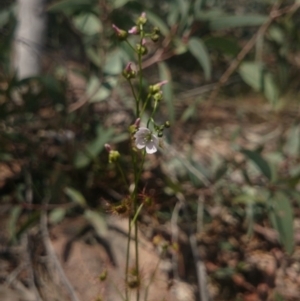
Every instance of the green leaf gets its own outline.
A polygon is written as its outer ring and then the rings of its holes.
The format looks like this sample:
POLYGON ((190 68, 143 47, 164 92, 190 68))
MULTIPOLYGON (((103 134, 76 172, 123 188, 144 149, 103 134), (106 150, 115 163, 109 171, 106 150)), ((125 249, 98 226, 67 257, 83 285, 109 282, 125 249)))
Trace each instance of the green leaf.
POLYGON ((106 82, 101 83, 97 77, 93 75, 92 75, 89 80, 87 86, 87 94, 89 98, 89 102, 93 103, 102 101, 106 99, 111 95, 112 89, 116 86, 117 82, 117 78, 112 76, 111 77, 107 76, 106 78, 106 82))
POLYGON ((226 161, 224 163, 219 166, 215 173, 214 180, 216 183, 219 180, 227 173, 228 169, 228 165, 226 161))
POLYGON ((207 48, 201 39, 197 38, 191 38, 188 42, 188 48, 194 57, 196 58, 203 69, 204 73, 205 79, 208 80, 211 78, 211 63, 207 48))
POLYGON ((276 25, 270 26, 267 33, 268 38, 269 38, 274 41, 280 45, 284 44, 286 41, 286 35, 283 29, 280 27, 276 25))
POLYGON ((174 37, 173 41, 174 45, 174 50, 173 50, 175 55, 180 55, 187 52, 188 50, 186 43, 183 43, 181 39, 174 37))
POLYGON ((123 70, 123 60, 122 51, 119 49, 116 50, 111 52, 106 56, 106 59, 103 71, 107 74, 112 75, 119 75, 123 70))
POLYGON ((299 125, 291 127, 288 131, 287 138, 284 148, 285 153, 291 156, 295 156, 299 155, 300 151, 300 127, 299 125))
POLYGON ((97 3, 97 0, 63 0, 53 4, 48 7, 48 11, 51 12, 58 12, 58 11, 62 12, 66 14, 71 14, 78 11, 82 12, 83 11, 88 10, 92 10, 94 5, 97 3))
POLYGON ((93 227, 98 235, 98 236, 105 237, 107 233, 107 228, 108 230, 107 224, 104 217, 99 213, 98 212, 87 209, 84 213, 84 216, 87 220, 93 227))
POLYGON ((168 84, 167 84, 162 87, 163 95, 163 96, 166 101, 168 109, 168 116, 171 122, 174 122, 175 118, 175 112, 173 103, 174 95, 173 97, 172 83, 172 79, 171 72, 167 64, 163 62, 159 62, 158 64, 160 81, 167 80, 168 80, 168 84))
POLYGON ((87 35, 93 35, 101 33, 103 29, 102 24, 100 20, 95 14, 89 13, 82 13, 82 14, 75 16, 72 21, 74 25, 82 34, 87 35))
POLYGON ((127 4, 127 3, 131 1, 129 0, 113 0, 112 3, 113 8, 116 9, 120 8, 127 4))
POLYGON ((263 78, 263 91, 266 97, 272 105, 276 105, 278 103, 279 97, 279 93, 278 86, 274 79, 273 75, 269 72, 265 72, 263 78))
POLYGON ((50 212, 49 217, 49 221, 53 224, 57 224, 61 222, 65 217, 66 213, 66 209, 64 208, 58 208, 54 209, 50 212))
POLYGON ((82 168, 87 166, 91 161, 95 159, 98 154, 104 149, 104 144, 108 142, 113 135, 114 133, 114 129, 110 128, 111 129, 104 129, 103 127, 99 126, 98 125, 97 131, 97 135, 96 137, 92 142, 88 143, 84 150, 78 152, 75 158, 75 162, 74 163, 76 168, 82 168))
POLYGON ((260 63, 252 62, 242 62, 239 68, 239 72, 244 81, 256 91, 262 91, 263 81, 262 65, 260 63))
POLYGON ((189 9, 189 5, 190 7, 189 1, 181 0, 176 0, 176 4, 178 8, 180 14, 180 18, 178 26, 179 27, 179 31, 180 33, 183 29, 185 27, 190 24, 190 20, 188 20, 189 14, 188 16, 189 9))
POLYGON ((216 8, 211 8, 208 10, 201 10, 195 9, 194 13, 195 13, 196 20, 203 21, 208 21, 215 20, 218 18, 224 17, 224 12, 222 9, 216 8))
POLYGON ((238 54, 240 50, 240 48, 236 40, 223 37, 214 37, 212 36, 206 39, 205 40, 205 45, 209 48, 215 49, 225 54, 234 56, 238 54))
POLYGON ((27 216, 27 220, 23 223, 22 224, 19 228, 16 234, 16 239, 19 239, 22 235, 24 233, 27 231, 34 225, 39 222, 41 212, 39 211, 34 211, 34 212, 27 216))
POLYGON ((169 7, 170 8, 166 20, 169 26, 175 26, 173 25, 178 24, 180 15, 179 7, 178 7, 177 3, 173 2, 170 2, 169 7))
MULTIPOLYGON (((279 293, 275 292, 274 295, 274 301, 285 301, 285 298, 281 295, 279 293)), ((298 2, 300 1, 295 1, 298 2)))
POLYGON ((16 232, 16 226, 19 218, 22 212, 22 210, 21 206, 14 206, 11 211, 8 223, 9 238, 10 240, 11 241, 15 243, 17 238, 16 232))
POLYGON ((182 114, 181 118, 179 119, 184 122, 185 122, 191 118, 195 115, 197 111, 196 110, 196 104, 195 102, 193 103, 186 108, 182 114))
POLYGON ((87 55, 91 62, 95 64, 97 67, 102 68, 103 64, 102 58, 101 57, 98 50, 91 46, 87 46, 89 47, 85 47, 85 51, 87 55))
POLYGON ((259 152, 255 151, 251 151, 246 149, 242 149, 241 152, 242 153, 249 159, 252 160, 262 173, 265 176, 271 181, 272 175, 271 169, 267 161, 261 156, 259 152))
POLYGON ((129 139, 130 136, 129 133, 121 133, 118 135, 116 135, 112 137, 110 141, 111 141, 111 143, 117 144, 124 141, 129 139))
POLYGON ((271 203, 270 206, 269 218, 273 226, 278 232, 280 241, 283 245, 288 253, 291 254, 294 248, 294 239, 293 218, 294 218, 293 214, 293 210, 290 202, 288 198, 285 194, 281 192, 277 192, 270 200, 271 203))
POLYGON ((265 97, 269 100, 270 103, 275 104, 278 102, 279 97, 279 93, 278 86, 275 81, 273 75, 268 71, 264 70, 262 63, 252 62, 243 62, 239 68, 239 72, 244 81, 249 85, 256 91, 260 91, 264 93, 265 97))
POLYGON ((4 27, 8 22, 11 16, 11 14, 10 9, 7 9, 0 12, 0 28, 4 27))
POLYGON ((83 207, 85 207, 87 205, 86 201, 84 197, 79 191, 75 189, 70 187, 66 187, 64 190, 65 194, 75 203, 83 207))
POLYGON ((268 16, 262 15, 251 15, 241 16, 237 15, 239 16, 219 16, 218 18, 210 20, 209 25, 211 30, 221 30, 225 29, 238 27, 253 26, 259 26, 263 24, 268 21, 268 16))

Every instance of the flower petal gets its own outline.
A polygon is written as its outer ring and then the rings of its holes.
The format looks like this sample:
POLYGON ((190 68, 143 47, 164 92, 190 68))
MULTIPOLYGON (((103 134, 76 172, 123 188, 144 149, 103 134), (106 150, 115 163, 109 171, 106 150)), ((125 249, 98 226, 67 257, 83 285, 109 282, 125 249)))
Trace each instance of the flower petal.
POLYGON ((152 154, 156 152, 157 151, 157 147, 153 141, 151 141, 147 143, 146 146, 146 151, 148 154, 152 154))
POLYGON ((144 137, 137 137, 135 141, 136 147, 139 149, 141 149, 145 147, 147 142, 145 141, 144 137))
POLYGON ((155 153, 158 149, 159 139, 154 135, 152 135, 152 139, 146 143, 146 152, 150 154, 155 153))
POLYGON ((135 133, 135 137, 137 137, 143 135, 144 137, 150 133, 150 130, 148 128, 144 127, 140 127, 136 134, 135 133))

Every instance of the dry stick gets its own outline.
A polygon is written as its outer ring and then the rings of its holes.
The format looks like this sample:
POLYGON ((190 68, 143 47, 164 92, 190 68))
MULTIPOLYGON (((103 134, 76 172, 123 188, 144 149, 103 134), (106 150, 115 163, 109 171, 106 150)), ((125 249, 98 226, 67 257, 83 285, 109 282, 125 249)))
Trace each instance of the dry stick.
MULTIPOLYGON (((180 199, 178 197, 179 201, 180 202, 177 202, 173 210, 171 220, 171 226, 172 242, 174 245, 174 243, 178 244, 178 220, 179 212, 183 204, 182 203, 180 199)), ((172 264, 173 268, 174 278, 179 280, 178 267, 178 257, 177 252, 173 252, 172 260, 172 264)))
MULTIPOLYGON (((34 271, 32 264, 32 260, 30 252, 31 252, 30 247, 29 238, 29 234, 27 230, 23 238, 23 244, 25 245, 26 253, 25 258, 26 264, 28 267, 28 272, 29 276, 30 286, 34 293, 35 297, 37 301, 42 301, 41 295, 40 294, 35 284, 35 280, 34 271)), ((25 171, 25 188, 26 186, 25 195, 25 200, 28 205, 32 205, 33 196, 32 185, 32 178, 30 173, 26 170, 25 171)), ((30 209, 29 214, 29 216, 31 211, 30 209)))
MULTIPOLYGON (((208 301, 212 298, 210 298, 207 286, 207 275, 205 266, 199 254, 197 246, 197 242, 194 232, 190 237, 190 242, 193 255, 194 259, 196 263, 196 268, 197 278, 199 290, 200 300, 203 301, 208 301)), ((203 230, 203 219, 204 201, 203 196, 200 194, 198 201, 197 223, 197 233, 201 233, 203 230)))
MULTIPOLYGON (((261 26, 257 32, 246 44, 237 56, 232 62, 228 68, 221 77, 219 81, 211 93, 208 98, 208 102, 205 107, 206 110, 210 108, 213 102, 216 98, 218 94, 221 87, 228 81, 230 77, 240 64, 245 57, 250 51, 254 46, 258 38, 264 34, 275 19, 283 15, 288 13, 292 13, 300 7, 300 3, 296 3, 284 9, 278 10, 280 3, 275 3, 269 15, 269 19, 261 26)), ((204 112, 203 116, 208 116, 204 112)))
MULTIPOLYGON (((198 248, 197 245, 197 240, 194 231, 193 232, 191 225, 189 228, 189 240, 196 268, 197 280, 198 290, 199 296, 199 300, 204 301, 210 301, 210 297, 207 288, 207 275, 205 266, 199 254, 198 248)), ((188 216, 188 214, 186 208, 186 201, 184 195, 181 193, 177 193, 176 196, 179 200, 182 205, 183 208, 186 216, 188 216)), ((202 197, 200 195, 199 199, 199 203, 203 203, 202 197)))
POLYGON ((41 214, 41 218, 40 223, 42 235, 47 254, 48 254, 49 258, 53 260, 54 265, 56 268, 60 276, 61 280, 63 284, 66 288, 69 293, 71 301, 80 301, 77 296, 75 291, 73 287, 67 278, 56 254, 51 242, 47 226, 47 214, 44 210, 41 214))
POLYGON ((25 246, 26 250, 26 254, 25 258, 26 266, 28 266, 28 272, 30 284, 30 286, 34 293, 35 297, 37 301, 42 301, 41 295, 40 294, 35 284, 34 278, 35 278, 34 274, 34 270, 32 264, 32 260, 30 254, 29 238, 29 234, 27 233, 26 233, 23 239, 23 243, 25 246))

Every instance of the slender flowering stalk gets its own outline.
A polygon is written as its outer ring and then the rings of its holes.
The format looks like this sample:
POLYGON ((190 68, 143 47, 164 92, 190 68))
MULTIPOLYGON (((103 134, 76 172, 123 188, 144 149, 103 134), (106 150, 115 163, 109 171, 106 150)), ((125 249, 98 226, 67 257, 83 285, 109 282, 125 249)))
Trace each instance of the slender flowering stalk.
MULTIPOLYGON (((142 56, 148 53, 147 44, 148 40, 156 41, 159 39, 160 31, 157 27, 153 28, 152 32, 146 32, 145 28, 147 21, 146 13, 143 12, 138 18, 135 25, 127 31, 119 28, 115 25, 112 25, 116 35, 120 41, 125 41, 134 52, 137 58, 136 65, 131 62, 127 63, 122 73, 130 86, 133 97, 135 101, 135 122, 128 128, 135 147, 131 147, 131 157, 134 177, 133 181, 134 189, 130 189, 129 206, 128 212, 130 212, 129 219, 129 227, 125 271, 125 293, 124 300, 129 301, 129 288, 136 288, 136 301, 140 301, 140 289, 141 283, 139 267, 138 238, 138 218, 143 206, 139 201, 138 197, 138 193, 146 155, 157 153, 160 142, 160 137, 162 137, 164 128, 167 127, 167 122, 161 125, 155 123, 155 115, 158 107, 163 97, 161 89, 168 81, 162 81, 153 85, 149 86, 147 97, 144 96, 143 81, 142 56), (130 271, 129 266, 130 256, 129 252, 131 243, 131 234, 134 230, 135 258, 134 276, 136 277, 136 282, 130 282, 130 271), (151 108, 147 123, 147 127, 140 127, 141 120, 146 109, 151 108), (128 39, 128 35, 137 35, 139 41, 134 47, 128 39), (151 129, 149 128, 151 121, 151 129), (140 152, 136 151, 137 148, 140 152)), ((104 145, 109 155, 109 161, 117 166, 128 188, 132 185, 128 185, 126 172, 124 172, 121 165, 120 154, 112 149, 110 145, 104 145)))

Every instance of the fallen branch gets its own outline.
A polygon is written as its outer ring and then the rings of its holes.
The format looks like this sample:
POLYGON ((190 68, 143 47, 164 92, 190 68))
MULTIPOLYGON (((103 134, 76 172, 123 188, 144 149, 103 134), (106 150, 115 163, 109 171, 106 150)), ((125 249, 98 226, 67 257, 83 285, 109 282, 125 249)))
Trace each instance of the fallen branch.
POLYGON ((73 287, 66 276, 53 247, 50 239, 48 230, 47 225, 47 215, 45 211, 44 210, 41 214, 41 218, 40 223, 43 240, 46 250, 47 254, 49 257, 53 262, 56 269, 59 274, 62 283, 65 287, 69 293, 71 301, 80 301, 78 298, 76 293, 73 287))
MULTIPOLYGON (((272 8, 267 21, 260 27, 256 33, 246 44, 224 73, 223 74, 208 97, 208 100, 205 106, 206 110, 211 107, 212 103, 216 98, 222 86, 228 81, 230 77, 239 66, 244 59, 246 55, 250 52, 255 45, 258 39, 265 34, 268 29, 273 22, 279 17, 286 14, 290 13, 294 13, 300 7, 300 3, 295 3, 292 5, 282 9, 279 9, 280 3, 275 3, 272 8)), ((203 116, 208 116, 204 112, 203 116)))

